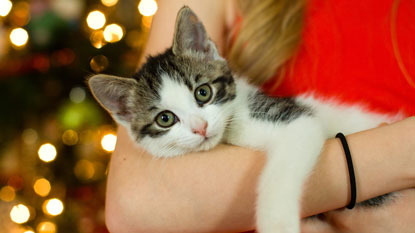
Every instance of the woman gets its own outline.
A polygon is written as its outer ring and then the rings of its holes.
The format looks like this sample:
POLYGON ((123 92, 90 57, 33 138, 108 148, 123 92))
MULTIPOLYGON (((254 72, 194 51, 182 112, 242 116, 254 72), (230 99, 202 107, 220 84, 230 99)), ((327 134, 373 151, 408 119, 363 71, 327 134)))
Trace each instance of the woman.
MULTIPOLYGON (((373 41, 382 40, 377 34, 346 38, 353 41, 343 41, 343 35, 348 35, 347 30, 371 22, 376 15, 364 15, 351 19, 340 12, 362 10, 376 2, 311 0, 306 2, 307 8, 304 19, 300 18, 305 5, 298 1, 252 1, 216 0, 206 1, 188 0, 166 1, 159 0, 159 12, 155 15, 145 54, 157 54, 171 45, 176 14, 183 5, 189 5, 202 20, 210 36, 231 60, 231 64, 237 72, 247 75, 271 94, 294 95, 310 90, 323 97, 337 96, 339 82, 348 94, 339 100, 346 103, 364 102, 374 111, 381 113, 391 112, 397 108, 404 109, 403 116, 415 115, 415 107, 408 103, 415 102, 415 96, 406 85, 412 88, 409 72, 401 60, 406 54, 397 56, 392 45, 391 50, 398 62, 398 70, 379 67, 384 72, 391 72, 396 82, 406 82, 392 90, 377 90, 373 83, 390 80, 386 78, 368 77, 360 79, 362 74, 367 74, 376 69, 355 62, 373 56, 374 67, 379 54, 390 57, 382 52, 364 50, 371 35, 373 41), (356 54, 354 58, 350 53, 359 49, 368 54, 356 54), (259 42, 253 48, 243 40, 259 42), (347 47, 360 44, 347 44, 361 40, 362 47, 347 47), (338 71, 348 71, 349 79, 338 71), (351 20, 355 25, 341 26, 351 20), (275 28, 281 28, 275 35, 271 31, 275 28)), ((211 151, 165 160, 154 160, 143 150, 134 146, 124 128, 120 126, 118 132, 118 140, 109 171, 106 208, 106 220, 110 232, 240 232, 255 229, 255 187, 265 159, 263 153, 228 145, 221 145, 211 151)), ((357 179, 358 194, 357 201, 362 201, 390 192, 402 190, 400 197, 379 208, 330 211, 346 206, 349 200, 349 179, 343 150, 339 141, 334 139, 328 139, 317 165, 305 186, 302 200, 302 217, 317 215, 321 218, 303 220, 303 232, 390 232, 408 232, 415 228, 409 220, 415 208, 407 208, 415 203, 415 193, 411 187, 415 187, 415 158, 413 154, 415 148, 415 119, 411 117, 393 124, 347 136, 352 153, 357 179)), ((394 0, 379 3, 393 13, 394 0)))

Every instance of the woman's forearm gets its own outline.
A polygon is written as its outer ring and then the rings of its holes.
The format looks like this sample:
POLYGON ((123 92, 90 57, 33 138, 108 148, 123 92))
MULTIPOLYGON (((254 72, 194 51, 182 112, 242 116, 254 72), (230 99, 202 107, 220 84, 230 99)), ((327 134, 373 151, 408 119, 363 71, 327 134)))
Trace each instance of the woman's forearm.
MULTIPOLYGON (((415 150, 415 118, 411 117, 399 122, 381 127, 346 136, 351 152, 356 176, 357 188, 357 202, 363 201, 389 192, 415 187, 415 150)), ((326 143, 320 157, 320 159, 306 184, 302 201, 302 216, 308 216, 324 212, 346 206, 350 200, 350 186, 347 165, 343 149, 338 139, 329 139, 326 143)))
MULTIPOLYGON (((141 149, 136 148, 130 140, 124 128, 120 127, 116 150, 113 155, 108 178, 106 212, 108 226, 112 232, 210 232, 233 232, 254 229, 255 195, 256 184, 265 160, 263 153, 233 146, 221 145, 211 151, 169 159, 153 159, 141 149)), ((389 192, 414 186, 413 174, 414 158, 410 156, 414 147, 414 137, 410 132, 415 132, 415 122, 413 118, 391 125, 347 136, 349 142, 356 170, 359 201, 389 192)), ((302 200, 302 216, 307 216, 346 206, 349 199, 349 180, 343 151, 338 141, 330 138, 325 146, 315 170, 306 183, 302 200)))

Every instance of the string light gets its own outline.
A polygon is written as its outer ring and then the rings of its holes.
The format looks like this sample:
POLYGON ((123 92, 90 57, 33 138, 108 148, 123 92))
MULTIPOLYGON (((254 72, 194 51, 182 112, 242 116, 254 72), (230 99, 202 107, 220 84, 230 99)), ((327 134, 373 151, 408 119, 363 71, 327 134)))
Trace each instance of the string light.
POLYGON ((30 217, 30 212, 27 206, 26 206, 22 204, 18 204, 13 207, 10 213, 10 217, 13 222, 20 224, 22 224, 28 221, 30 217))
POLYGON ((0 0, 0 16, 4 17, 8 15, 12 8, 12 4, 13 5, 11 1, 9 0, 0 0))
POLYGON ((103 136, 101 141, 101 145, 104 150, 108 152, 112 152, 114 151, 117 139, 116 135, 110 133, 103 136))
POLYGON ((14 200, 15 196, 15 189, 13 187, 9 186, 4 186, 0 191, 0 199, 6 202, 10 202, 14 200))
POLYGON ((109 7, 116 5, 118 2, 118 0, 101 0, 101 3, 106 6, 109 7))
POLYGON ((91 68, 94 72, 99 73, 105 70, 107 67, 109 63, 108 58, 106 56, 102 55, 97 55, 92 58, 90 62, 90 66, 91 68))
POLYGON ((100 29, 101 28, 105 25, 106 21, 106 19, 105 15, 101 12, 97 10, 96 10, 89 13, 86 20, 88 27, 89 27, 94 30, 100 29))
POLYGON ((89 180, 93 178, 95 174, 95 171, 94 164, 87 160, 83 159, 79 161, 75 164, 74 171, 76 177, 81 180, 85 180, 85 181, 89 180))
POLYGON ((43 178, 40 178, 35 181, 33 188, 36 194, 43 197, 47 196, 50 192, 51 191, 51 187, 50 183, 47 179, 43 178))
POLYGON ((151 16, 155 14, 158 8, 157 4, 155 0, 141 0, 138 6, 138 9, 141 15, 142 14, 144 16, 151 16))
POLYGON ((86 96, 85 90, 83 88, 79 87, 76 87, 72 88, 69 94, 69 97, 71 101, 75 103, 79 103, 83 102, 86 96))
POLYGON ((44 221, 44 222, 39 223, 37 227, 37 232, 40 233, 55 233, 56 231, 56 225, 52 222, 48 221, 44 221))
POLYGON ((107 42, 114 43, 120 41, 124 35, 123 30, 121 26, 117 24, 109 24, 111 25, 107 25, 104 30, 104 38, 107 42))
POLYGON ((60 215, 63 211, 64 207, 62 201, 56 198, 51 199, 47 200, 43 203, 43 204, 42 208, 44 213, 50 215, 55 216, 60 215))
POLYGON ((33 129, 30 128, 26 129, 25 129, 22 134, 22 138, 25 143, 29 145, 33 144, 37 141, 38 137, 38 136, 37 132, 33 129))
POLYGON ((17 47, 22 47, 27 44, 29 37, 29 36, 26 30, 22 28, 16 28, 12 30, 9 37, 12 44, 17 47))
POLYGON ((41 160, 45 162, 51 162, 54 160, 55 160, 57 153, 56 149, 52 144, 48 143, 41 145, 38 151, 38 155, 41 160))
POLYGON ((63 133, 62 138, 62 140, 64 144, 71 146, 77 144, 79 140, 78 133, 76 131, 72 130, 67 130, 63 133))
POLYGON ((90 39, 91 43, 95 48, 99 49, 103 47, 106 43, 104 36, 103 30, 96 30, 91 33, 90 39))

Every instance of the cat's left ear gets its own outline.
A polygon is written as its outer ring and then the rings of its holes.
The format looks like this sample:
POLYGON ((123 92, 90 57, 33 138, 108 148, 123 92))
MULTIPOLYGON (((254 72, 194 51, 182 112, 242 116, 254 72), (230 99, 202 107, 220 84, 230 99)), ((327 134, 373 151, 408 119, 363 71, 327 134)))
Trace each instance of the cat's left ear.
POLYGON ((95 98, 113 117, 117 122, 127 126, 132 121, 133 110, 130 106, 129 101, 132 94, 131 93, 133 89, 137 84, 136 80, 129 78, 125 78, 102 74, 98 74, 93 76, 88 79, 88 85, 92 93, 95 98))
POLYGON ((184 5, 179 11, 177 16, 172 49, 174 54, 178 55, 186 53, 190 51, 199 53, 205 55, 208 60, 224 60, 219 54, 215 44, 209 38, 206 31, 204 26, 193 11, 188 7, 184 5))

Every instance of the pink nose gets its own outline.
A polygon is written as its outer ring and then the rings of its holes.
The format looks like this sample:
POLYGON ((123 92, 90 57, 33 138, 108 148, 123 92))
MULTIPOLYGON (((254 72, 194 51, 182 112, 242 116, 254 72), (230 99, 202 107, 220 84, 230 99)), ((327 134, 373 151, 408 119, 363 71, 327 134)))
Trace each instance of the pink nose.
POLYGON ((200 125, 199 126, 199 127, 192 128, 192 132, 196 134, 198 134, 204 137, 206 136, 206 130, 208 125, 206 121, 205 121, 200 125))

